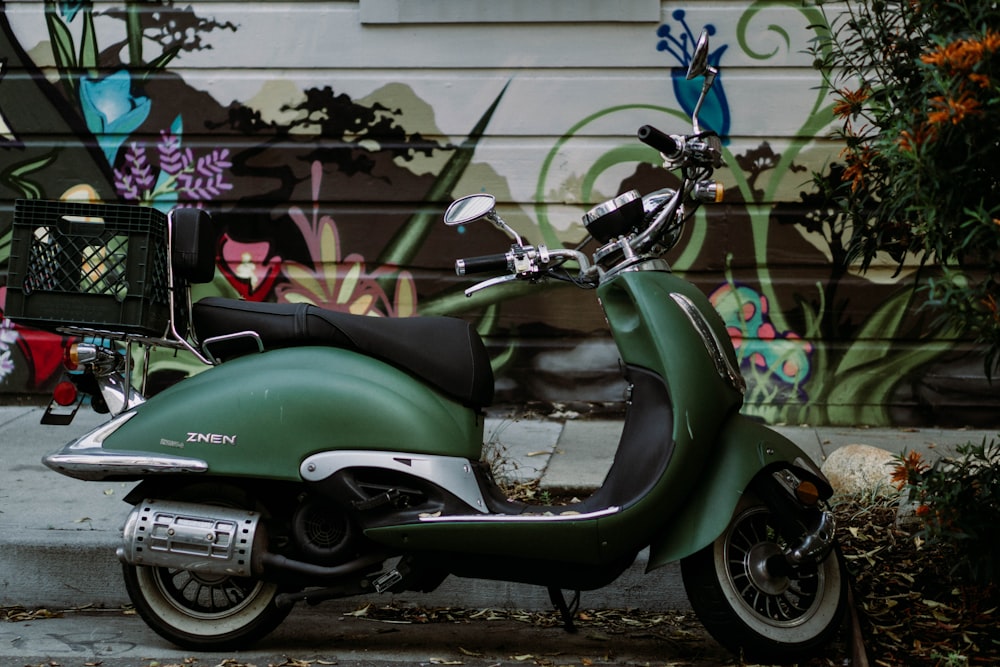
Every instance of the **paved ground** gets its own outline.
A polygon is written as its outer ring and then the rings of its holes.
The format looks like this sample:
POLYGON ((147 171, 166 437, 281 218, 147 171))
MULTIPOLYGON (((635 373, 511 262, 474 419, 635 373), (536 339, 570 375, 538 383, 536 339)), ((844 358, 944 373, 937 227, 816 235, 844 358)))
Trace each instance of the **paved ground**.
POLYGON ((296 608, 279 628, 256 645, 228 653, 200 652, 178 649, 158 637, 135 616, 127 616, 116 610, 72 612, 55 619, 38 619, 15 623, 0 623, 0 665, 7 667, 59 666, 64 667, 148 667, 153 664, 178 667, 266 666, 315 667, 334 664, 343 667, 386 667, 392 665, 463 665, 467 667, 508 667, 528 665, 592 666, 605 665, 682 665, 686 667, 717 667, 737 664, 729 654, 706 635, 692 614, 672 614, 669 623, 628 627, 582 627, 572 635, 557 627, 544 627, 496 617, 488 610, 479 610, 477 619, 454 617, 454 621, 434 622, 381 621, 358 615, 359 608, 332 602, 317 608, 296 608))
MULTIPOLYGON (((127 601, 114 551, 119 539, 119 528, 129 508, 122 501, 132 484, 78 481, 60 476, 41 465, 40 458, 103 421, 101 416, 82 411, 70 427, 40 426, 41 407, 0 407, 0 605, 47 606, 61 608, 90 604, 115 607, 127 601)), ((584 494, 598 486, 609 468, 622 426, 619 421, 519 419, 498 416, 488 419, 486 438, 506 463, 505 475, 521 481, 538 479, 541 490, 556 493, 568 491, 584 494)), ((779 431, 795 442, 812 458, 820 463, 833 450, 846 444, 865 443, 896 451, 913 448, 933 455, 963 442, 996 436, 995 432, 928 429, 871 429, 779 427, 779 431)), ((643 556, 615 585, 584 595, 584 606, 602 608, 685 609, 689 607, 674 566, 643 575, 643 556)), ((546 592, 536 587, 490 582, 474 582, 452 579, 435 592, 412 599, 426 605, 549 609, 546 592)))

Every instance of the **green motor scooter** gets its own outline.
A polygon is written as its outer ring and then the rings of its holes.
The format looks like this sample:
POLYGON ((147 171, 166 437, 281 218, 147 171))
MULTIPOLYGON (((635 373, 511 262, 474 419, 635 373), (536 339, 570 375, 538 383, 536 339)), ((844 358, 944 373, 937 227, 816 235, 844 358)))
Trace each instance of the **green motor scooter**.
MULTIPOLYGON (((787 439, 740 414, 745 386, 723 322, 702 292, 672 273, 663 258, 698 205, 722 198, 711 173, 721 165, 721 140, 698 126, 696 108, 692 135, 666 135, 646 125, 638 135, 680 173, 680 186, 641 196, 633 190, 590 210, 583 222, 600 247, 594 254, 530 245, 501 219, 489 194, 456 199, 444 217, 451 226, 486 220, 511 235, 509 251, 457 261, 459 274, 497 273, 466 293, 513 281, 563 280, 596 291, 621 358, 628 392, 625 426, 612 466, 601 488, 573 505, 543 506, 507 499, 481 460, 485 408, 493 398, 493 376, 485 346, 470 324, 455 318, 366 319, 302 304, 253 303, 212 297, 191 304, 189 284, 211 280, 215 249, 204 212, 178 208, 167 217, 166 320, 162 333, 144 327, 88 327, 63 320, 25 317, 26 322, 127 345, 126 349, 89 342, 73 348, 81 374, 74 382, 113 415, 109 422, 43 459, 51 469, 84 480, 136 480, 119 550, 128 592, 142 618, 165 639, 195 651, 241 648, 278 626, 295 603, 385 592, 431 591, 449 576, 521 582, 546 587, 569 626, 573 617, 562 593, 610 586, 646 548, 650 570, 678 560, 691 604, 709 631, 726 647, 752 660, 792 660, 818 651, 836 632, 846 609, 847 576, 834 539, 834 518, 825 503, 832 490, 814 463, 787 439), (132 383, 132 344, 186 349, 210 367, 147 399, 132 383)), ((11 275, 12 319, 53 285, 11 275)), ((703 35, 689 76, 705 76, 702 100, 714 80, 703 35)), ((63 233, 92 223, 97 214, 85 208, 61 219, 63 233)))

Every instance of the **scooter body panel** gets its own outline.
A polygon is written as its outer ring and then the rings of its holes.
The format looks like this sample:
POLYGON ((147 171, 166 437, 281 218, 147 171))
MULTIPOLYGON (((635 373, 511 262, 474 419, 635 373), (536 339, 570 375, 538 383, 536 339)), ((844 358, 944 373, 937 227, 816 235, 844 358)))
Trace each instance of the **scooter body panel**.
POLYGON ((735 414, 726 421, 713 446, 712 465, 706 467, 682 505, 672 510, 669 524, 651 545, 648 570, 652 570, 690 555, 711 544, 726 528, 741 497, 753 480, 762 470, 787 466, 803 467, 809 458, 800 448, 782 435, 743 415, 735 414))
MULTIPOLYGON (((476 553, 547 559, 594 564, 615 562, 643 548, 664 530, 673 530, 672 513, 701 482, 719 455, 713 446, 728 415, 736 414, 743 400, 740 386, 729 374, 737 363, 721 320, 698 289, 665 271, 624 273, 598 290, 623 361, 661 377, 668 388, 663 400, 671 402, 673 428, 664 422, 662 434, 646 434, 647 440, 672 449, 664 472, 646 493, 625 500, 619 508, 589 517, 511 518, 471 518, 467 521, 435 521, 383 527, 366 532, 374 540, 397 548, 462 553, 476 553), (701 314, 691 315, 692 307, 701 314)), ((754 459, 738 458, 733 463, 742 477, 752 477, 762 466, 754 459)), ((630 437, 628 420, 623 438, 630 437)), ((644 431, 657 426, 645 424, 644 431)))
POLYGON ((208 463, 208 474, 301 481, 299 466, 303 459, 314 452, 342 449, 410 452, 478 459, 482 448, 483 419, 476 412, 449 399, 412 376, 381 361, 350 351, 325 347, 287 348, 241 357, 208 370, 162 392, 136 408, 137 415, 103 440, 103 449, 191 457, 208 463))
MULTIPOLYGON (((642 533, 644 547, 662 530, 675 531, 674 512, 711 472, 719 456, 716 445, 719 432, 728 417, 737 414, 742 402, 742 380, 736 372, 736 360, 722 321, 703 294, 692 285, 666 271, 645 271, 624 274, 598 290, 623 362, 645 368, 664 379, 673 409, 673 452, 667 469, 651 492, 645 495, 626 513, 600 520, 602 543, 635 545, 638 531, 642 533)), ((760 467, 752 461, 740 459, 745 474, 752 476, 760 467)))

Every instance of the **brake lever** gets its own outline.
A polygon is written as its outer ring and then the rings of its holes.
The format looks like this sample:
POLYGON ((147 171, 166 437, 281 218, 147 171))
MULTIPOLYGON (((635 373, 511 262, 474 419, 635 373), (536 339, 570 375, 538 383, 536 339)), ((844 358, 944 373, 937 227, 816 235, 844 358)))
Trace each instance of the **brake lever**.
POLYGON ((507 274, 509 275, 498 276, 476 284, 464 291, 465 297, 470 297, 475 293, 484 289, 505 283, 513 281, 518 279, 518 274, 507 274))

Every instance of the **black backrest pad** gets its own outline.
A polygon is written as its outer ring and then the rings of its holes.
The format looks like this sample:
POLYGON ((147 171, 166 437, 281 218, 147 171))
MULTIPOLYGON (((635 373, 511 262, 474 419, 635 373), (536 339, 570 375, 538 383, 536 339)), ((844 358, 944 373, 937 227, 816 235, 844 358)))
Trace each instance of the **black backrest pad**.
POLYGON ((194 208, 176 208, 171 211, 169 220, 172 227, 172 254, 171 259, 175 277, 189 283, 204 283, 211 282, 214 276, 215 260, 215 236, 210 215, 205 210, 194 208))
MULTIPOLYGON (((194 328, 201 340, 241 331, 257 331, 267 349, 307 345, 326 345, 359 351, 408 371, 469 406, 484 407, 493 402, 494 380, 487 351, 478 333, 464 320, 446 317, 386 318, 360 316, 327 310, 308 304, 257 303, 209 296, 195 304, 193 310, 194 328)), ((223 359, 247 353, 249 349, 246 338, 212 344, 211 352, 223 359)))

